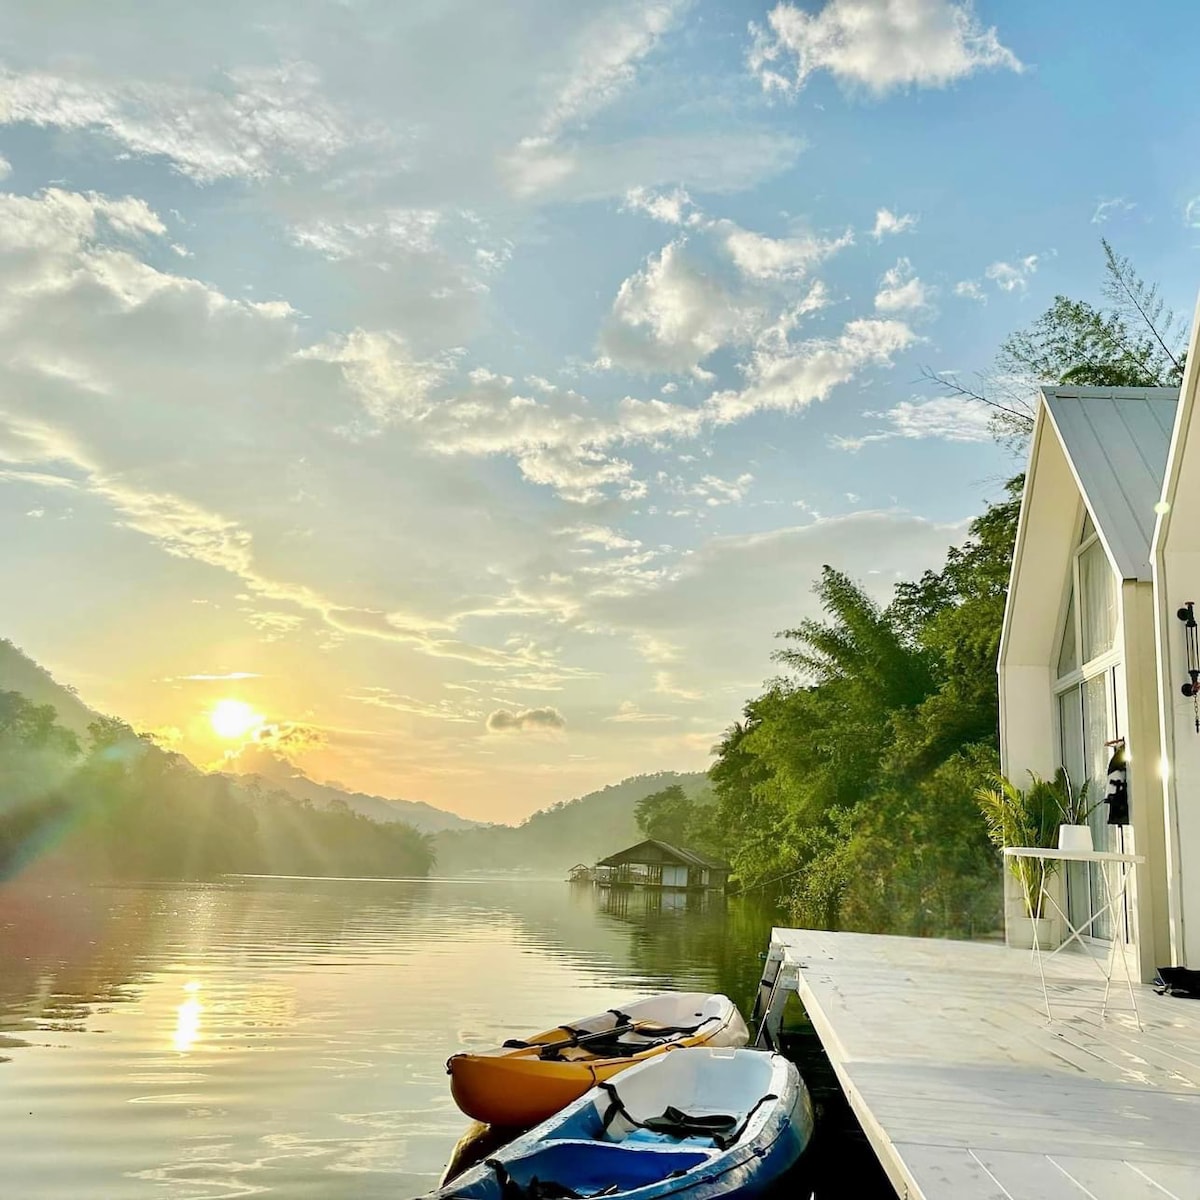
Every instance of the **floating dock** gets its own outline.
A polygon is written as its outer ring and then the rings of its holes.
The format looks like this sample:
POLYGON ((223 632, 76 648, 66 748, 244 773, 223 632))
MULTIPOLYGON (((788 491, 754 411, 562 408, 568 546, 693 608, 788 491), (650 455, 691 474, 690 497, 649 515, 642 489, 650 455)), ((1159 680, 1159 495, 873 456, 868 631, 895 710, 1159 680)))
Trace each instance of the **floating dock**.
POLYGON ((773 932, 760 1002, 766 1014, 760 1045, 778 1036, 785 997, 798 994, 864 1131, 900 1197, 910 1200, 1191 1200, 1200 1199, 1200 1000, 1160 997, 1149 986, 1134 984, 1139 1021, 1130 1007, 1101 1009, 1105 980, 1085 954, 1063 953, 1043 959, 1055 1019, 1048 1022, 1038 971, 1030 953, 994 944, 776 928, 773 932))

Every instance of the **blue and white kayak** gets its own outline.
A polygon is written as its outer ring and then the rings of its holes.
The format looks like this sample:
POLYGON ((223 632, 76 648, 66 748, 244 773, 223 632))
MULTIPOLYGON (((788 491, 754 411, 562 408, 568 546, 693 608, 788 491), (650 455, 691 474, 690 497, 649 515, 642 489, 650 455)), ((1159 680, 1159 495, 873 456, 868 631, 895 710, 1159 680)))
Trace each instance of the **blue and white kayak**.
POLYGON ((677 1049, 648 1060, 595 1087, 579 1099, 430 1196, 427 1200, 556 1200, 560 1198, 618 1197, 622 1200, 657 1200, 660 1196, 704 1200, 717 1197, 758 1197, 796 1163, 813 1135, 812 1101, 794 1065, 779 1055, 756 1050, 706 1047, 677 1049))

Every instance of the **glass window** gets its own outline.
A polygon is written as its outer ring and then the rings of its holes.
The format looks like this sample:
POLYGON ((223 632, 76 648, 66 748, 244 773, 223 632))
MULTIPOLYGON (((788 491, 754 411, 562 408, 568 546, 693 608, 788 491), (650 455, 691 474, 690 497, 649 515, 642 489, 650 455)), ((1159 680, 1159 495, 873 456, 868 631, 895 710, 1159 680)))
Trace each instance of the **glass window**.
POLYGON ((1116 597, 1115 576, 1100 541, 1095 541, 1080 553, 1078 562, 1079 580, 1082 602, 1082 658, 1086 662, 1112 649, 1116 628, 1116 597))
POLYGON ((1088 540, 1096 532, 1094 524, 1089 513, 1085 512, 1085 516, 1083 530, 1080 539, 1080 544, 1088 540))
POLYGON ((1075 599, 1073 589, 1069 601, 1057 667, 1057 675, 1061 678, 1078 669, 1079 665, 1076 641, 1075 618, 1075 599))

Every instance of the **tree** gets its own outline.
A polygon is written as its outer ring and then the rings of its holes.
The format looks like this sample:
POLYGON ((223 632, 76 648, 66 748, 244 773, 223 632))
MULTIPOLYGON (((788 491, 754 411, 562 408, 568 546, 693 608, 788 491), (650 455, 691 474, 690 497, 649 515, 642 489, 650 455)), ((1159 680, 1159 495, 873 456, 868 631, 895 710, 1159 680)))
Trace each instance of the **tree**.
POLYGON ((677 845, 686 846, 689 828, 695 817, 695 806, 679 784, 674 784, 660 791, 650 794, 638 801, 635 807, 635 819, 639 828, 646 837, 677 845))
POLYGON ((1002 343, 994 372, 980 377, 976 387, 965 386, 955 377, 925 369, 922 375, 955 396, 987 404, 993 411, 997 436, 1022 440, 1032 431, 1038 386, 1065 385, 1112 387, 1179 386, 1186 354, 1186 328, 1160 296, 1157 285, 1146 285, 1127 258, 1118 254, 1107 240, 1100 239, 1105 262, 1101 305, 1057 295, 1049 308, 1027 329, 1015 332, 1002 343))

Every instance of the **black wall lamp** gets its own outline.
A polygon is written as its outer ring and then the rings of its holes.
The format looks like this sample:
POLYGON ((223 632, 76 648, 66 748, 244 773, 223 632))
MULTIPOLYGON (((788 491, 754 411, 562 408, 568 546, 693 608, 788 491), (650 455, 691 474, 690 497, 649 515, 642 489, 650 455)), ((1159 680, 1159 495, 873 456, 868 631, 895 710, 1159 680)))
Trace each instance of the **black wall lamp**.
POLYGON ((1194 699, 1196 732, 1200 734, 1200 634, 1194 610, 1194 602, 1190 601, 1176 612, 1178 617, 1184 624, 1186 664, 1189 681, 1181 685, 1181 694, 1194 699))

